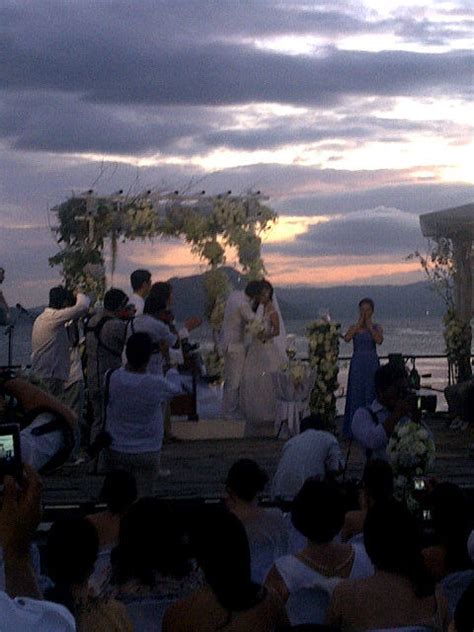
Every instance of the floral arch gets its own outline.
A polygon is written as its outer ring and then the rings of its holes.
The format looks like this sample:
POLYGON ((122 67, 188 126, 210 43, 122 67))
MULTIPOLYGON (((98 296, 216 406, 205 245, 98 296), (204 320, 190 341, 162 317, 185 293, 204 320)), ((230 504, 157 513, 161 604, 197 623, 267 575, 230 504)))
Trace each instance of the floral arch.
POLYGON ((227 248, 236 249, 242 272, 250 279, 262 277, 265 271, 261 253, 261 235, 270 229, 277 218, 276 213, 263 203, 266 199, 259 192, 240 195, 227 194, 210 196, 203 191, 198 194, 163 193, 148 191, 136 196, 124 195, 122 191, 112 195, 100 196, 91 191, 74 196, 52 209, 58 216, 58 224, 53 230, 61 250, 48 260, 51 266, 61 265, 66 286, 72 287, 83 286, 101 299, 106 288, 105 267, 105 249, 110 242, 113 271, 115 266, 119 244, 128 240, 181 237, 190 245, 191 251, 199 256, 209 267, 204 276, 207 295, 206 315, 214 329, 218 329, 226 296, 229 290, 227 278, 221 267, 225 262, 227 248), (93 269, 102 271, 97 275, 88 272, 93 269))

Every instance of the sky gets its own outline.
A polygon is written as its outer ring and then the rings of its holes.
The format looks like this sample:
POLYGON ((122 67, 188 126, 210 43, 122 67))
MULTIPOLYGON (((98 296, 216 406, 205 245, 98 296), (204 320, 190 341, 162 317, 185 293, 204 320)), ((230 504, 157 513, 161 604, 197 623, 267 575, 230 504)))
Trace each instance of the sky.
MULTIPOLYGON (((472 93, 474 84, 473 42, 474 12, 471 0, 408 1, 228 0, 0 0, 0 265, 6 269, 4 292, 10 303, 45 304, 49 287, 59 282, 59 270, 48 267, 48 258, 59 249, 51 229, 57 221, 51 208, 71 195, 92 188, 99 193, 127 190, 205 190, 209 193, 261 190, 279 215, 279 222, 265 239, 263 254, 270 280, 278 285, 360 285, 409 283, 423 278, 417 262, 405 260, 410 251, 427 248, 419 228, 418 214, 474 202, 472 93)), ((113 283, 126 289, 131 269, 149 267, 156 281, 200 272, 206 268, 180 241, 121 244, 113 283)), ((231 252, 227 264, 237 264, 231 252)))

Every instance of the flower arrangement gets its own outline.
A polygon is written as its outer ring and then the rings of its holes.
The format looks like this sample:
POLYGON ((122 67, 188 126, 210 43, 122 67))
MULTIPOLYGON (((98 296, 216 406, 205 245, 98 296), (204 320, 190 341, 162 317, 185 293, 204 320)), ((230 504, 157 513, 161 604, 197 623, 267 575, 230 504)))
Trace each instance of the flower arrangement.
POLYGON ((191 250, 211 267, 210 276, 205 279, 208 301, 206 312, 214 329, 218 332, 223 316, 222 302, 227 296, 229 289, 225 275, 219 273, 218 266, 224 264, 226 248, 235 248, 243 271, 249 279, 262 278, 265 271, 260 252, 261 234, 270 229, 277 217, 274 211, 262 204, 260 195, 226 196, 215 196, 205 197, 188 195, 180 196, 160 195, 149 192, 145 195, 130 197, 118 195, 98 197, 90 193, 79 196, 74 196, 55 208, 59 222, 54 231, 61 250, 49 260, 51 266, 61 265, 66 284, 73 288, 81 286, 101 298, 105 291, 106 283, 105 274, 99 279, 88 274, 85 269, 88 263, 104 266, 105 262, 104 251, 106 243, 110 243, 112 255, 112 272, 115 265, 118 241, 164 237, 182 237, 191 246, 191 250))
POLYGON ((208 377, 212 379, 214 382, 221 383, 224 378, 224 361, 216 347, 203 356, 204 363, 208 377))
POLYGON ((310 366, 317 369, 315 384, 311 394, 310 407, 312 412, 320 414, 325 422, 328 430, 335 432, 336 403, 335 392, 339 386, 338 381, 338 364, 340 329, 340 324, 331 322, 327 319, 319 319, 308 325, 308 339, 310 366))
POLYGON ((285 374, 290 375, 295 389, 301 388, 301 386, 311 370, 309 364, 300 360, 291 359, 283 365, 281 369, 285 374))
POLYGON ((267 333, 265 325, 259 318, 255 318, 246 324, 246 333, 252 337, 264 341, 266 337, 266 333, 267 333))
POLYGON ((421 424, 410 421, 397 424, 389 440, 387 451, 394 472, 395 494, 400 500, 404 500, 410 509, 417 509, 418 504, 412 493, 414 490, 413 479, 427 474, 434 463, 435 453, 435 445, 431 433, 421 424))

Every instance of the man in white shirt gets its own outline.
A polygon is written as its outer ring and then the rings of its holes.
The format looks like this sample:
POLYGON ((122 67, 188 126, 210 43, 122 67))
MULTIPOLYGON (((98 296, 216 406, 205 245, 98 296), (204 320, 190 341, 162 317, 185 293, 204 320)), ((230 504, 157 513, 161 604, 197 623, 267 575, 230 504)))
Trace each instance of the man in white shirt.
POLYGON ((65 385, 69 377, 70 365, 70 346, 69 339, 65 325, 68 321, 77 319, 86 314, 90 304, 90 299, 82 293, 77 294, 75 304, 70 305, 71 293, 62 286, 58 286, 51 289, 49 295, 49 305, 37 318, 34 323, 32 333, 32 352, 31 357, 32 371, 43 380, 52 394, 62 397, 65 385))
POLYGON ((239 391, 246 354, 245 343, 246 324, 257 317, 253 308, 262 290, 262 283, 258 281, 252 281, 247 284, 245 291, 235 290, 229 296, 225 306, 223 323, 221 331, 221 344, 224 354, 224 383, 222 413, 225 418, 233 418, 238 417, 239 391))
POLYGON ((403 369, 389 363, 378 368, 374 378, 375 382, 376 400, 367 408, 362 407, 355 412, 352 422, 351 428, 354 438, 366 452, 367 458, 373 458, 387 460, 386 449, 391 435, 395 427, 400 421, 405 422, 417 416, 416 403, 409 397, 407 377, 403 369))
POLYGON ((127 341, 126 350, 127 364, 110 374, 109 385, 106 394, 106 411, 105 428, 112 440, 110 447, 106 451, 106 463, 109 470, 126 470, 135 476, 140 497, 155 494, 155 485, 160 473, 160 454, 164 435, 163 418, 163 403, 182 393, 181 379, 176 369, 170 369, 164 377, 148 372, 147 367, 151 357, 153 344, 150 336, 145 332, 133 334, 127 341))
POLYGON ((300 427, 300 434, 288 440, 284 446, 280 461, 272 483, 272 498, 288 501, 292 501, 307 479, 315 476, 321 480, 339 474, 342 470, 342 454, 336 437, 331 433, 322 429, 322 419, 315 414, 302 420, 300 427))
POLYGON ((149 293, 152 285, 152 275, 148 270, 142 269, 137 269, 130 274, 130 281, 133 292, 130 298, 129 303, 135 307, 135 316, 141 315, 143 313, 145 300, 149 293))

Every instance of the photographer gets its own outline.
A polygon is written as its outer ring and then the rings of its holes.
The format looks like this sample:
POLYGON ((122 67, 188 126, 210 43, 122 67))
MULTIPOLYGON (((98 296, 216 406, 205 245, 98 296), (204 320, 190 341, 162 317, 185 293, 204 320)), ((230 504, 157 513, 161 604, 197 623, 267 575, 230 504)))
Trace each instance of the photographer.
POLYGON ((94 441, 102 428, 103 402, 102 396, 104 383, 104 375, 108 370, 119 368, 122 363, 122 353, 126 337, 127 323, 130 313, 127 309, 128 303, 128 296, 121 289, 111 288, 104 294, 104 309, 95 314, 89 321, 86 327, 87 381, 89 400, 91 404, 93 415, 93 421, 90 433, 90 443, 94 441))
POLYGON ((375 384, 376 398, 370 406, 358 409, 354 415, 351 428, 354 437, 365 450, 368 459, 375 458, 387 460, 386 450, 389 439, 395 427, 400 421, 405 422, 410 420, 419 421, 419 414, 416 399, 410 392, 408 388, 408 380, 404 370, 391 364, 387 364, 380 367, 375 374, 375 384))
POLYGON ((42 473, 61 466, 69 455, 74 445, 74 435, 77 424, 77 418, 73 411, 53 396, 9 371, 4 371, 0 376, 0 423, 17 423, 21 425, 20 440, 22 460, 42 473))

